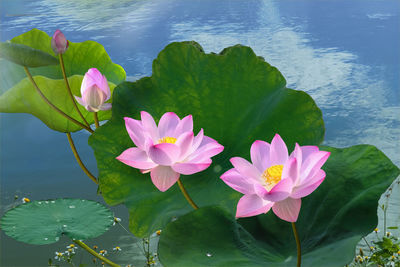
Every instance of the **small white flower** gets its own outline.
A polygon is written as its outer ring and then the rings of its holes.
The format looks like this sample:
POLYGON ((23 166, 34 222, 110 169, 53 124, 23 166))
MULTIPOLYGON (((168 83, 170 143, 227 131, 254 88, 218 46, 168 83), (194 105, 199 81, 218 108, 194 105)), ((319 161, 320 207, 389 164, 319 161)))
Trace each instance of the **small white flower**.
POLYGON ((374 231, 376 233, 380 232, 381 231, 377 228, 375 228, 374 231))
POLYGON ((29 203, 30 201, 30 199, 25 197, 23 199, 22 197, 22 202, 25 203, 29 203))
POLYGON ((115 224, 116 226, 116 224, 121 222, 121 219, 116 217, 114 217, 113 227, 115 224))
POLYGON ((60 261, 62 258, 64 254, 64 253, 59 252, 55 252, 56 255, 55 258, 56 259, 60 261))
POLYGON ((117 252, 123 250, 118 246, 117 246, 112 249, 117 252))
POLYGON ((391 232, 386 232, 386 236, 389 237, 391 236, 391 232))
POLYGON ((100 250, 99 254, 102 256, 105 256, 107 254, 107 250, 100 250))

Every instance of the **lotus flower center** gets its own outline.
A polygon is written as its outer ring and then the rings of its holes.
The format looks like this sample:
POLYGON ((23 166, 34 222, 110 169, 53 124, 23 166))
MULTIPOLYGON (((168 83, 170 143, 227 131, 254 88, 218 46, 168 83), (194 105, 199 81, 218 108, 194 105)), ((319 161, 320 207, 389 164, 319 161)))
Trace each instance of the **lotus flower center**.
POLYGON ((263 181, 264 179, 266 189, 269 191, 281 180, 281 177, 283 169, 283 165, 273 165, 265 170, 262 175, 263 181))
POLYGON ((164 138, 160 138, 158 141, 158 143, 170 143, 174 144, 177 140, 176 138, 172 137, 162 137, 164 138))

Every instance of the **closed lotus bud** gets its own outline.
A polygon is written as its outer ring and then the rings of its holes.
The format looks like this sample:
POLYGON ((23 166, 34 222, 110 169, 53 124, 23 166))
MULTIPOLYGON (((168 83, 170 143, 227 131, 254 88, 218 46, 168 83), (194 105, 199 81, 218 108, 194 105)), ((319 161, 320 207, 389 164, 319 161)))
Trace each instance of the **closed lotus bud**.
POLYGON ((56 55, 65 53, 66 49, 67 50, 69 43, 65 36, 64 35, 60 30, 56 30, 54 34, 53 35, 51 42, 51 46, 53 50, 56 55))
POLYGON ((95 68, 91 68, 85 75, 82 82, 81 87, 81 97, 75 96, 76 100, 90 112, 97 112, 100 110, 109 110, 111 107, 111 103, 103 103, 110 99, 111 94, 109 86, 106 77, 102 75, 100 71, 95 68))

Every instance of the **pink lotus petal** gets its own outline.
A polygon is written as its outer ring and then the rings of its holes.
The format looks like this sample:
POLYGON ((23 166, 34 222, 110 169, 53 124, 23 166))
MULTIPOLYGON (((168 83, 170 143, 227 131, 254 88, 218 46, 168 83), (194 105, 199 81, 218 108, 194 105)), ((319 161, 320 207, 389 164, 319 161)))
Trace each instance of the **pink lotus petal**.
POLYGON ((249 179, 243 176, 234 168, 232 168, 224 173, 220 178, 229 186, 235 190, 243 194, 253 194, 255 193, 252 179, 249 179))
POLYGON ((83 94, 82 97, 86 104, 90 106, 93 109, 99 110, 99 107, 104 103, 105 99, 105 95, 97 86, 93 86, 91 87, 86 89, 83 94))
POLYGON ((181 174, 188 175, 194 174, 195 173, 200 172, 206 169, 210 166, 212 162, 210 158, 206 161, 201 163, 187 163, 189 162, 181 163, 175 163, 172 167, 173 170, 181 174))
POLYGON ((174 134, 175 129, 180 121, 179 117, 174 113, 172 112, 166 112, 161 118, 158 126, 159 134, 160 138, 167 137, 176 137, 172 135, 174 134))
POLYGON ((165 192, 167 190, 178 180, 180 175, 174 171, 171 167, 167 166, 158 166, 150 170, 151 171, 150 175, 153 183, 161 192, 165 192))
POLYGON ((263 186, 260 184, 254 184, 254 188, 257 195, 265 200, 276 202, 281 201, 286 198, 290 196, 293 187, 293 183, 291 179, 287 178, 288 179, 283 179, 280 181, 269 191, 263 186))
POLYGON ((270 144, 266 142, 260 140, 256 140, 252 145, 250 151, 252 164, 256 166, 261 173, 268 168, 268 164, 270 161, 270 144))
POLYGON ((293 184, 296 184, 300 174, 300 167, 297 161, 297 158, 293 157, 294 158, 290 158, 284 166, 282 172, 282 176, 281 174, 282 179, 289 178, 292 180, 293 184))
POLYGON ((310 179, 309 179, 304 183, 300 186, 295 187, 291 195, 292 198, 301 198, 306 196, 310 194, 317 189, 319 185, 323 182, 326 176, 326 173, 321 169, 310 179))
POLYGON ((158 133, 158 129, 156 124, 153 118, 150 114, 145 111, 142 111, 141 114, 141 119, 142 125, 144 129, 151 137, 153 141, 153 142, 157 142, 160 138, 160 137, 158 133))
POLYGON ((302 161, 304 164, 305 160, 309 157, 308 156, 314 153, 319 151, 319 148, 316 146, 301 146, 302 154, 302 161))
POLYGON ((236 218, 245 217, 249 217, 257 215, 268 212, 270 210, 274 203, 267 201, 262 200, 261 198, 254 194, 252 195, 244 195, 239 201, 237 206, 236 217, 236 218))
POLYGON ((276 134, 273 139, 270 146, 270 165, 268 166, 280 165, 284 165, 286 162, 288 158, 288 151, 286 145, 282 139, 279 134, 276 134))
POLYGON ((180 136, 182 133, 190 131, 191 132, 193 132, 193 120, 192 115, 188 115, 181 120, 180 121, 177 126, 173 134, 173 136, 180 136))
POLYGON ((111 94, 107 79, 106 78, 103 74, 102 77, 102 78, 99 84, 99 88, 105 93, 106 97, 105 101, 108 101, 106 100, 110 99, 111 94))
POLYGON ((275 203, 272 208, 273 212, 280 218, 283 220, 290 222, 295 222, 297 221, 301 206, 301 199, 296 199, 288 198, 284 200, 276 203, 275 203))
POLYGON ((246 177, 247 178, 251 178, 255 181, 260 181, 260 178, 262 174, 257 168, 246 160, 242 158, 238 157, 233 157, 235 158, 231 158, 230 161, 235 168, 241 175, 246 177))
POLYGON ((85 106, 86 104, 82 98, 75 96, 74 96, 77 101, 80 105, 85 106))
POLYGON ((140 169, 150 169, 155 167, 158 165, 151 161, 151 159, 147 156, 146 152, 138 148, 132 147, 134 148, 129 148, 119 155, 116 159, 132 167, 140 169))
POLYGON ((301 174, 301 178, 299 182, 299 183, 303 183, 309 176, 311 177, 315 175, 315 174, 322 166, 327 160, 330 155, 330 152, 323 151, 319 151, 312 154, 308 157, 302 166, 301 174))
POLYGON ((198 136, 194 137, 192 148, 191 150, 192 152, 197 150, 197 149, 200 145, 202 142, 204 137, 204 133, 202 128, 197 135, 198 136))
POLYGON ((175 143, 180 149, 179 161, 184 160, 191 151, 190 152, 191 149, 194 137, 194 135, 192 131, 189 131, 184 133, 179 136, 175 143))
POLYGON ((96 68, 92 68, 87 71, 87 74, 93 82, 99 85, 101 84, 103 77, 103 76, 100 71, 96 68))
POLYGON ((160 165, 169 166, 173 164, 178 158, 180 153, 180 150, 178 146, 174 144, 170 143, 161 143, 151 146, 148 150, 148 154, 152 161, 160 165))
POLYGON ((101 107, 100 105, 100 110, 104 110, 102 111, 108 110, 112 108, 112 104, 110 103, 104 103, 101 107))
POLYGON ((210 158, 222 152, 224 148, 224 147, 217 142, 213 139, 206 136, 204 136, 203 140, 209 139, 207 140, 212 140, 213 141, 206 143, 204 146, 202 142, 202 144, 197 150, 192 152, 192 154, 188 157, 188 161, 202 161, 205 159, 210 158))
POLYGON ((128 117, 124 117, 126 129, 131 139, 137 147, 141 148, 142 150, 146 150, 145 143, 146 139, 144 133, 145 135, 145 132, 140 121, 128 117))

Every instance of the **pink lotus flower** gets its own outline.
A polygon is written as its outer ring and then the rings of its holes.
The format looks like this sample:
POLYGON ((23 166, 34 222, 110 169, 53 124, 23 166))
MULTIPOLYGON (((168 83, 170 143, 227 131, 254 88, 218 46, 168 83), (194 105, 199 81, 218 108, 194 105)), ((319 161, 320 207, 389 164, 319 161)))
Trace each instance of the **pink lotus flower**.
POLYGON ((287 148, 284 142, 277 133, 271 143, 258 140, 253 143, 250 151, 252 163, 240 157, 235 157, 230 160, 234 167, 223 174, 221 178, 226 184, 244 195, 239 201, 237 208, 236 217, 248 217, 266 213, 272 208, 273 212, 280 218, 289 222, 296 222, 298 217, 301 205, 301 198, 310 194, 322 183, 325 178, 326 174, 321 168, 328 158, 331 152, 319 151, 318 146, 300 146, 296 143, 294 151, 289 156, 287 148))
POLYGON ((209 167, 212 162, 211 157, 216 155, 223 151, 223 146, 213 139, 203 135, 203 128, 195 137, 193 131, 193 124, 192 115, 188 115, 181 120, 174 112, 166 112, 161 118, 158 127, 149 112, 141 111, 141 121, 125 117, 125 123, 129 136, 137 147, 129 148, 117 157, 118 160, 130 166, 141 170, 142 173, 150 172, 151 179, 153 183, 159 190, 163 192, 170 188, 179 179, 180 174, 189 175, 202 171, 209 167))
POLYGON ((56 55, 60 54, 64 54, 67 49, 69 45, 69 43, 65 36, 64 35, 60 30, 56 30, 54 34, 53 35, 51 42, 51 46, 53 50, 56 55))
POLYGON ((100 110, 109 110, 111 107, 111 103, 103 103, 110 98, 111 94, 109 86, 106 77, 102 75, 100 71, 95 68, 91 68, 85 75, 82 82, 81 87, 81 92, 82 98, 75 96, 76 100, 90 112, 97 112, 100 110))

